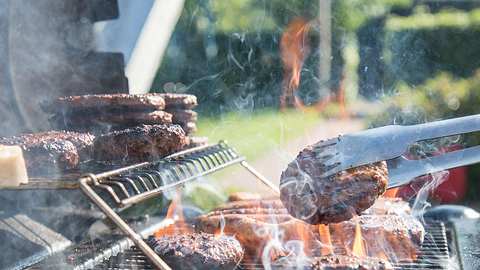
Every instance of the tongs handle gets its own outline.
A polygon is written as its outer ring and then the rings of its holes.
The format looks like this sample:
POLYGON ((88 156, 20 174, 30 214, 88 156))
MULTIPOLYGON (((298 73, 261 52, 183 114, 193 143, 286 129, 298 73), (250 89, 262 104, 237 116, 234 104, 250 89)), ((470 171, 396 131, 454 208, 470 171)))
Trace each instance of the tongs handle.
POLYGON ((480 146, 476 146, 454 151, 423 159, 417 160, 409 160, 403 157, 400 157, 387 161, 387 163, 389 174, 389 181, 388 188, 392 188, 404 185, 409 183, 416 177, 448 169, 470 165, 480 162, 480 146))
POLYGON ((474 115, 450 119, 432 122, 410 126, 405 126, 410 129, 413 137, 413 141, 418 141, 437 138, 450 136, 473 132, 480 131, 480 114, 476 114, 478 115, 474 115))

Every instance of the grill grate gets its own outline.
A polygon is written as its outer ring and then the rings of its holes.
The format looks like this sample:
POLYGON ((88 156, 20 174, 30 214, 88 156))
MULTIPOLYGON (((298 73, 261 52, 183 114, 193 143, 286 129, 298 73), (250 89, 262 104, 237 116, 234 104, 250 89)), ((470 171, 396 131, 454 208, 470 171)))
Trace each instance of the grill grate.
MULTIPOLYGON (((147 162, 116 170, 96 175, 89 175, 94 181, 88 182, 109 197, 119 207, 124 207, 144 200, 156 196, 165 191, 193 180, 220 170, 226 167, 239 163, 246 168, 252 170, 245 161, 244 157, 240 155, 232 148, 222 141, 215 145, 199 147, 174 154, 156 162, 150 163, 147 162)), ((270 186, 270 182, 267 180, 263 182, 270 186)), ((271 188, 277 189, 272 184, 271 188)), ((254 175, 258 177, 255 173, 251 171, 254 175)))
POLYGON ((119 227, 152 262, 157 267, 164 270, 171 269, 115 211, 112 206, 125 207, 141 202, 149 198, 156 197, 168 190, 235 164, 239 164, 279 195, 279 190, 275 185, 256 171, 253 167, 249 166, 244 157, 240 156, 234 149, 222 141, 215 145, 198 147, 177 153, 156 162, 147 162, 99 174, 89 174, 79 180, 80 187, 85 194, 93 202, 119 227))
MULTIPOLYGON (((426 233, 425 240, 421 248, 420 254, 416 261, 394 264, 394 269, 400 269, 404 270, 419 269, 444 270, 448 269, 448 263, 450 259, 449 242, 447 235, 448 233, 444 223, 430 221, 425 225, 426 233)), ((110 270, 127 269, 155 269, 144 254, 136 246, 131 246, 125 250, 117 253, 117 254, 108 258, 98 258, 95 267, 90 267, 81 266, 76 269, 110 270)), ((259 264, 242 264, 239 269, 248 270, 257 270, 265 269, 259 264)))

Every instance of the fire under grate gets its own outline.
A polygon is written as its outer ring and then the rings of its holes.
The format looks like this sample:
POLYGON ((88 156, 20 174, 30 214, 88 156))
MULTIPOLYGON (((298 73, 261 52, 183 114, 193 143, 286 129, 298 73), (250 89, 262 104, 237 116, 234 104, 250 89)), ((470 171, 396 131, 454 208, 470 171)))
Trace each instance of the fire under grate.
MULTIPOLYGON (((90 243, 75 248, 71 253, 66 255, 69 258, 85 258, 85 250, 90 250, 89 254, 95 253, 95 256, 89 258, 81 263, 77 261, 76 265, 73 269, 97 270, 142 269, 155 269, 143 252, 129 241, 128 243, 119 241, 114 244, 107 245, 98 243, 94 244, 90 243)), ((455 247, 453 247, 452 232, 443 222, 430 221, 425 224, 426 234, 424 242, 421 247, 420 254, 414 262, 394 263, 394 269, 402 269, 406 270, 415 269, 432 269, 443 270, 449 269, 453 260, 451 254, 455 247)), ((239 269, 248 270, 256 270, 264 269, 261 264, 241 264, 239 269)), ((461 267, 458 264, 456 269, 461 267)))

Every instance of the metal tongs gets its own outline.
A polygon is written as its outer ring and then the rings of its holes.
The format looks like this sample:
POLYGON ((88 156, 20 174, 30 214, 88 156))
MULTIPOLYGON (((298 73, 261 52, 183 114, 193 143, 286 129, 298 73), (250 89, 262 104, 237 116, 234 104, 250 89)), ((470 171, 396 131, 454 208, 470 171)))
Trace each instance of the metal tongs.
POLYGON ((480 115, 475 115, 409 126, 391 125, 340 136, 315 144, 316 157, 324 164, 326 171, 322 176, 326 177, 347 169, 381 161, 387 161, 389 180, 388 188, 398 187, 409 183, 416 177, 457 167, 464 166, 480 162, 480 145, 417 160, 409 160, 403 156, 411 145, 416 142, 480 131, 480 115))

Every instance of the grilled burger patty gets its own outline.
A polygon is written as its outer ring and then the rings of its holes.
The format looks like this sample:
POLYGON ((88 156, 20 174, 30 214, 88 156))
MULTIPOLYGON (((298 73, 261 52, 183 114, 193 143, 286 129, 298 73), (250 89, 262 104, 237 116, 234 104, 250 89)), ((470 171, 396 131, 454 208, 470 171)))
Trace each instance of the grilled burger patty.
POLYGON ((289 164, 286 170, 282 173, 280 182, 281 200, 291 215, 310 223, 315 224, 326 224, 339 222, 350 219, 373 205, 376 199, 385 192, 388 179, 388 173, 385 161, 346 170, 325 178, 321 176, 325 170, 321 161, 316 158, 315 153, 315 145, 311 145, 300 152, 295 160, 289 164))
POLYGON ((125 163, 140 162, 160 158, 181 150, 188 144, 188 139, 180 126, 174 125, 143 125, 136 127, 118 131, 111 132, 98 137, 94 143, 94 156, 96 160, 103 161, 118 161, 125 163))
POLYGON ((163 93, 161 94, 157 94, 164 99, 165 103, 165 107, 168 112, 168 110, 177 109, 190 110, 194 108, 198 105, 196 96, 187 94, 167 93, 163 93))
POLYGON ((62 131, 50 131, 40 133, 26 134, 18 136, 0 138, 0 144, 11 145, 18 145, 22 148, 26 163, 27 169, 29 173, 35 175, 39 173, 52 173, 69 169, 77 168, 79 162, 89 160, 91 157, 94 136, 87 133, 82 133, 62 131))
POLYGON ((100 108, 105 109, 112 109, 116 108, 124 110, 140 110, 144 111, 153 110, 161 110, 165 108, 165 101, 160 94, 151 93, 147 94, 104 94, 92 95, 70 96, 57 98, 49 105, 42 105, 47 112, 65 112, 90 109, 96 109, 100 108))
POLYGON ((243 257, 243 250, 238 241, 232 237, 222 236, 217 237, 212 234, 200 233, 192 233, 188 234, 182 234, 163 236, 159 238, 150 237, 148 241, 158 255, 173 269, 187 270, 196 269, 200 270, 203 269, 207 270, 214 269, 233 269, 239 264, 243 257))
POLYGON ((330 224, 330 230, 335 246, 345 250, 350 250, 353 243, 357 223, 360 225, 362 238, 366 241, 364 241, 368 256, 375 257, 386 255, 390 261, 410 261, 415 259, 420 246, 423 243, 425 232, 423 225, 413 217, 409 216, 387 215, 361 215, 350 220, 335 224, 330 224))
POLYGON ((388 270, 393 269, 393 266, 388 262, 379 258, 363 257, 361 258, 353 256, 333 255, 326 255, 328 256, 315 257, 301 260, 297 260, 297 258, 291 258, 287 257, 278 259, 272 263, 272 269, 293 270, 293 269, 306 270, 388 270))
POLYGON ((116 130, 123 129, 144 124, 172 124, 172 115, 163 111, 141 112, 127 112, 118 113, 102 112, 78 113, 67 113, 63 115, 56 115, 50 119, 50 123, 56 128, 57 128, 81 131, 86 130, 92 130, 96 132, 108 132, 112 130, 116 130))
POLYGON ((172 118, 173 123, 180 124, 182 124, 192 122, 196 122, 198 118, 198 114, 194 111, 192 110, 172 109, 173 110, 168 110, 167 112, 173 115, 173 120, 172 118))
MULTIPOLYGON (((289 215, 279 200, 250 200, 248 201, 237 201, 228 203, 215 209, 212 212, 199 216, 194 221, 196 231, 211 233, 221 231, 227 235, 234 235, 241 244, 245 251, 245 260, 252 263, 258 263, 262 256, 265 246, 274 238, 276 233, 281 232, 283 241, 297 240, 306 238, 314 240, 317 229, 316 227, 296 219, 289 215)), ((275 257, 284 253, 285 251, 278 248, 271 249, 271 255, 275 257)))

